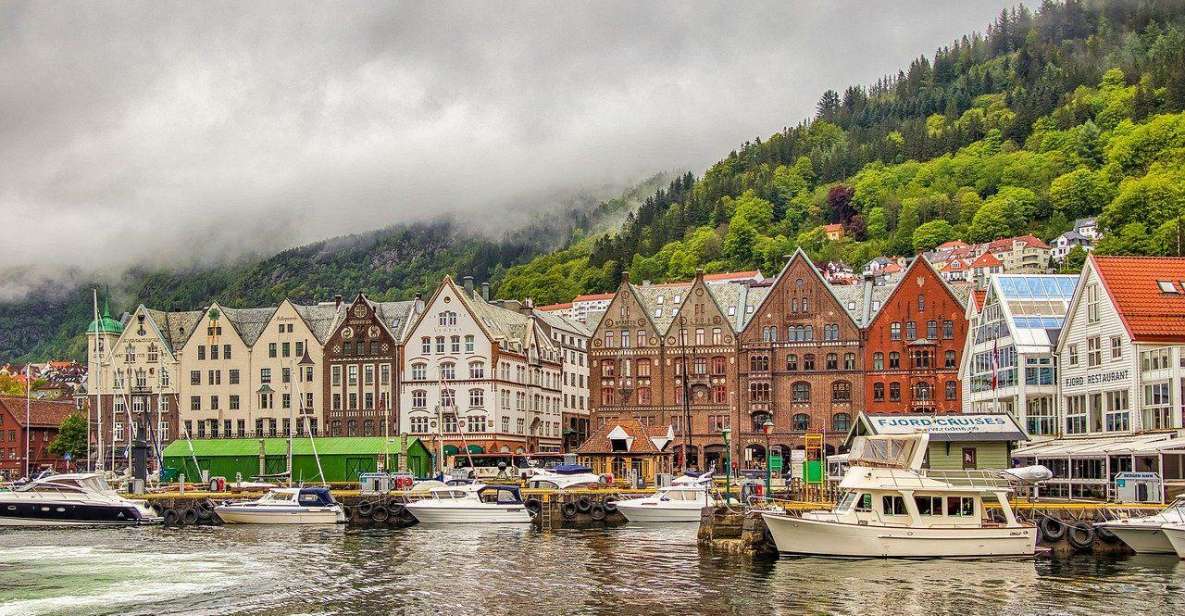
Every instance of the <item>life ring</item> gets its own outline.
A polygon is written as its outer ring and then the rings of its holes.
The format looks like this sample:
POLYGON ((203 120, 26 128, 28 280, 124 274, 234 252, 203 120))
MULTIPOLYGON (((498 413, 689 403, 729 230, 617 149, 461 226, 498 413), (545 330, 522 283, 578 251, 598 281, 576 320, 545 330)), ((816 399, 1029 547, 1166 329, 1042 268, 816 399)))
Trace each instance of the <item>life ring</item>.
POLYGON ((1104 542, 1110 544, 1118 543, 1119 539, 1118 536, 1111 530, 1104 526, 1096 526, 1095 529, 1097 536, 1104 542))
POLYGON ((617 498, 613 496, 608 496, 603 501, 602 505, 606 512, 612 512, 617 511, 617 498))
POLYGON ((182 519, 183 525, 192 525, 196 523, 198 519, 198 515, 195 509, 190 508, 185 510, 182 515, 182 519))
POLYGON ((542 502, 537 498, 531 497, 525 503, 525 507, 532 517, 538 516, 542 510, 542 502))
POLYGON ((590 509, 589 514, 592 519, 598 521, 604 520, 607 514, 605 507, 600 503, 593 503, 590 509))
POLYGON ((165 509, 162 515, 162 524, 166 527, 170 527, 177 526, 179 521, 179 513, 174 509, 165 509))
POLYGON ((371 516, 374 509, 374 503, 370 501, 362 501, 356 506, 356 510, 359 516, 363 518, 366 518, 371 516))
POLYGON ((380 504, 374 507, 371 516, 374 521, 379 522, 384 522, 389 519, 390 515, 389 510, 385 506, 380 504))
POLYGON ((587 513, 591 510, 592 502, 590 498, 586 496, 582 496, 577 499, 576 503, 576 507, 579 512, 583 513, 587 513))
POLYGON ((604 484, 611 485, 614 483, 614 477, 611 473, 607 473, 599 476, 600 482, 604 484))
POLYGON ((1066 527, 1061 521, 1052 517, 1044 516, 1039 524, 1041 534, 1047 543, 1053 543, 1058 541, 1066 535, 1066 527))
POLYGON ((561 512, 562 516, 566 519, 572 519, 576 516, 577 510, 577 504, 570 502, 566 502, 561 507, 561 512))
POLYGON ((1094 528, 1086 524, 1076 524, 1067 526, 1067 538, 1071 546, 1078 550, 1083 551, 1090 549, 1093 545, 1095 534, 1094 528))

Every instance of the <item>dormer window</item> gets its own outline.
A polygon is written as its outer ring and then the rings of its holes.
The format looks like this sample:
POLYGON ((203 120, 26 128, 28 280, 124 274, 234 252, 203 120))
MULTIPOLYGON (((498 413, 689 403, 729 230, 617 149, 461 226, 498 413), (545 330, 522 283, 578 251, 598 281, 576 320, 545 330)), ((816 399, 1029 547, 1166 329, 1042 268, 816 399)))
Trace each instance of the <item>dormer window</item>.
POLYGON ((660 305, 664 304, 664 296, 660 295, 658 297, 657 295, 656 303, 660 305))
POLYGON ((1179 294, 1180 292, 1176 286, 1173 281, 1168 281, 1162 280, 1157 282, 1158 286, 1161 292, 1169 294, 1179 294))
POLYGON ((628 452, 628 439, 610 439, 611 445, 611 450, 614 452, 628 452))
POLYGON ((673 302, 677 304, 680 303, 682 298, 681 295, 676 294, 673 299, 673 302))

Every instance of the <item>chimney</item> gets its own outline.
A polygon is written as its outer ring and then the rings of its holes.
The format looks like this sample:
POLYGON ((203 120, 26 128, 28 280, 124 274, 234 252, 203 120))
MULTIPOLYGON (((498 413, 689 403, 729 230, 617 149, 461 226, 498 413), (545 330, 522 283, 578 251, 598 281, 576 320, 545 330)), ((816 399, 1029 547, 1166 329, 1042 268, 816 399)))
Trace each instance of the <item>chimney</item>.
POLYGON ((695 274, 695 279, 698 280, 702 281, 704 277, 704 269, 702 268, 697 268, 695 274))
POLYGON ((482 299, 488 302, 490 299, 490 286, 488 281, 481 283, 482 299))
POLYGON ((627 284, 630 282, 630 278, 629 273, 628 271, 623 271, 622 274, 622 283, 627 284))
POLYGON ((416 314, 421 314, 424 310, 424 302, 421 293, 416 293, 413 306, 416 314))
POLYGON ((468 297, 473 298, 474 296, 474 280, 473 276, 465 276, 463 279, 463 283, 465 291, 468 297))
POLYGON ((342 295, 339 294, 334 296, 334 298, 335 308, 341 307, 340 306, 342 302, 342 295))

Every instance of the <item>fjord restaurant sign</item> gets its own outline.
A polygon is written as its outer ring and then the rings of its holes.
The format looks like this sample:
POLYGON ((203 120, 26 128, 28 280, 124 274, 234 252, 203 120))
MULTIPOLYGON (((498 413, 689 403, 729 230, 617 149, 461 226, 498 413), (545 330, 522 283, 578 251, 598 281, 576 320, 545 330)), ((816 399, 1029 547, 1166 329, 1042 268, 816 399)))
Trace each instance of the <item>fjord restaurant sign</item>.
POLYGON ((935 434, 992 435, 1003 433, 1017 433, 1017 425, 1009 416, 1001 414, 986 414, 984 415, 947 415, 943 416, 919 415, 868 416, 867 420, 874 434, 910 434, 920 432, 935 434))

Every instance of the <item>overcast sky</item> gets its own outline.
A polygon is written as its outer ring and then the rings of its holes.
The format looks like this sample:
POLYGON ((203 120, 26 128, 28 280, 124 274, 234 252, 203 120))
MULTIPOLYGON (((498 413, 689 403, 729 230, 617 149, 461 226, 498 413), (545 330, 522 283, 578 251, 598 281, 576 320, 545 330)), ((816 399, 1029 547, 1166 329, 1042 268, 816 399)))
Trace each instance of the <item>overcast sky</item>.
MULTIPOLYGON (((545 196, 633 180, 660 170, 703 169, 745 140, 769 134, 808 117, 822 90, 875 80, 969 31, 982 30, 1009 1, 818 1, 629 3, 309 3, 15 2, 0 2, 0 260, 5 268, 121 268, 134 263, 189 263, 275 249, 444 213, 477 213, 469 220, 494 221, 505 208, 537 205, 545 196)), ((0 284, 0 299, 17 292, 0 284)))

